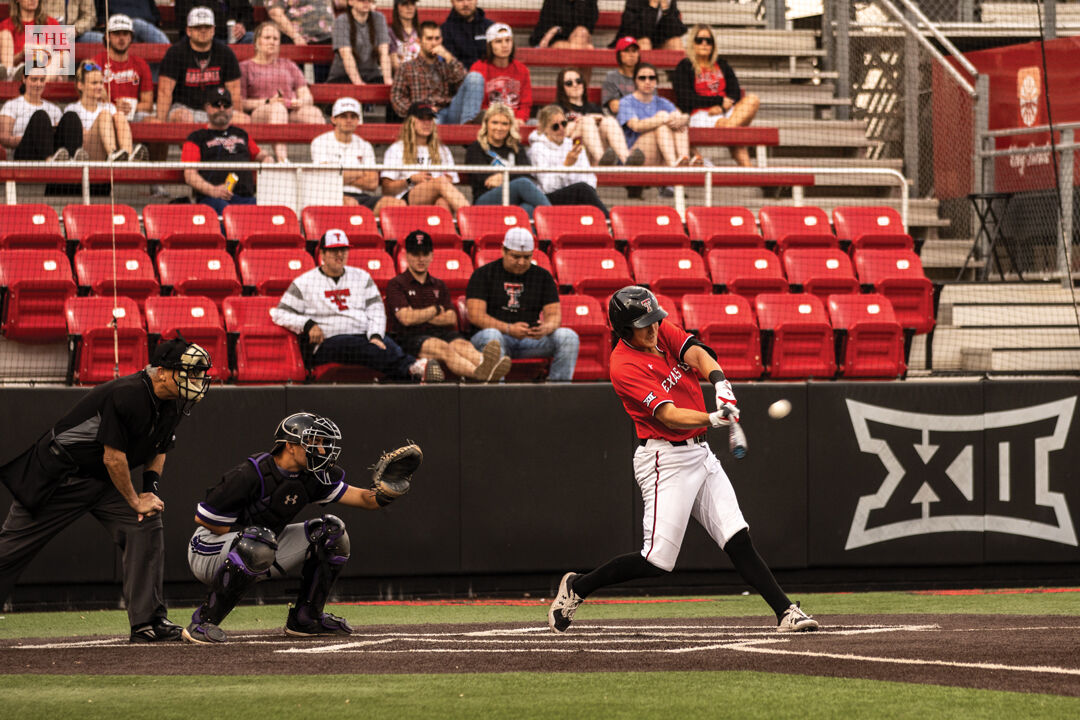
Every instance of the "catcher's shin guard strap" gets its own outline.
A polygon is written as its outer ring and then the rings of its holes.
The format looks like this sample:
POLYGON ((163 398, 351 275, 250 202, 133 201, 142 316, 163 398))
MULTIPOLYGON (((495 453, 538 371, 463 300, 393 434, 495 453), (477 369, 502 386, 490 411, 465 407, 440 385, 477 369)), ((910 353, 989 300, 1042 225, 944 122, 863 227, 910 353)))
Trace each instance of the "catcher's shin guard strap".
POLYGON ((252 585, 267 574, 275 559, 277 547, 276 535, 267 528, 253 526, 244 529, 236 537, 225 561, 214 577, 207 601, 195 612, 199 620, 219 624, 235 606, 252 585))

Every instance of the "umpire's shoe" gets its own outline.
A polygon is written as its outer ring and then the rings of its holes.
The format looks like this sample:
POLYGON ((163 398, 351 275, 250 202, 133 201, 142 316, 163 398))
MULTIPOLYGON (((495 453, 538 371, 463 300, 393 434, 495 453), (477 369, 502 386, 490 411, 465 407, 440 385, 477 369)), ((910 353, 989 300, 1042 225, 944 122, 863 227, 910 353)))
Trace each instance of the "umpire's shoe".
POLYGON ((353 630, 345 619, 325 612, 318 618, 306 621, 301 620, 295 607, 289 611, 284 634, 295 637, 346 636, 353 634, 353 630))
POLYGON ((163 617, 149 623, 131 627, 130 642, 135 643, 147 643, 167 641, 179 641, 184 628, 163 617))
POLYGON ((224 643, 227 639, 224 631, 219 627, 212 623, 204 621, 199 623, 192 622, 182 633, 182 639, 186 642, 197 644, 217 644, 224 643))
POLYGON ((780 620, 777 627, 777 632, 782 633, 801 632, 816 631, 819 627, 819 623, 811 616, 802 611, 799 603, 794 603, 787 608, 780 620))
POLYGON ((549 610, 549 625, 552 630, 559 633, 565 632, 572 622, 576 610, 584 600, 572 590, 572 583, 580 575, 569 571, 561 579, 557 595, 549 610))

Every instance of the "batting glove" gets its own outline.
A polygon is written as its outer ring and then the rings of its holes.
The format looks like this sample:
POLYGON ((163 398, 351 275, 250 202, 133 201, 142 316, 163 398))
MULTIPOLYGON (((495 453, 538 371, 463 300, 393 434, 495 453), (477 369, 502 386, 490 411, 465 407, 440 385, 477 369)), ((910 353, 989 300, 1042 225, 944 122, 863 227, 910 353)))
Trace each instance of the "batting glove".
POLYGON ((716 397, 716 407, 719 411, 726 404, 733 406, 737 403, 734 394, 733 389, 729 381, 725 379, 721 382, 715 383, 716 397))
POLYGON ((713 428, 717 428, 727 426, 734 422, 738 422, 740 416, 740 412, 737 407, 728 403, 723 403, 719 409, 708 416, 710 423, 713 428))

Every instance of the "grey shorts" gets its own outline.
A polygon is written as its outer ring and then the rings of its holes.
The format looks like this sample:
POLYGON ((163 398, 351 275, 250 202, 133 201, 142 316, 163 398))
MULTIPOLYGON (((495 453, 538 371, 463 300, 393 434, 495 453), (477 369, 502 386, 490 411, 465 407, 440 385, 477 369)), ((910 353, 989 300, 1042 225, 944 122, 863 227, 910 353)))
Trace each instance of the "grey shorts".
POLYGON ((173 103, 169 109, 169 114, 176 110, 181 109, 189 111, 193 116, 193 122, 201 124, 205 124, 209 122, 208 114, 204 110, 192 108, 180 103, 173 103))
MULTIPOLYGON (((188 552, 189 565, 197 580, 209 586, 214 577, 227 558, 233 543, 239 533, 234 531, 219 536, 203 526, 199 526, 189 541, 188 552)), ((296 572, 302 567, 309 545, 304 529, 304 522, 289 524, 277 535, 278 547, 274 563, 267 575, 258 579, 279 578, 296 572)))

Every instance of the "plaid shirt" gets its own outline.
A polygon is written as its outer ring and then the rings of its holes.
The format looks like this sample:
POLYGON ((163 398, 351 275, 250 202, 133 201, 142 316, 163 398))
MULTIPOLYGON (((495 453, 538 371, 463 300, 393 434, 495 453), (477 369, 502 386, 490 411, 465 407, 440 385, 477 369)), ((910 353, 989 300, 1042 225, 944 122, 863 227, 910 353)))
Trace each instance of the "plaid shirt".
POLYGON ((402 117, 406 116, 410 105, 414 102, 425 102, 431 104, 436 110, 440 110, 450 104, 455 92, 466 75, 465 67, 457 59, 447 62, 439 58, 430 63, 426 62, 421 55, 400 65, 391 90, 391 103, 396 113, 402 117))

